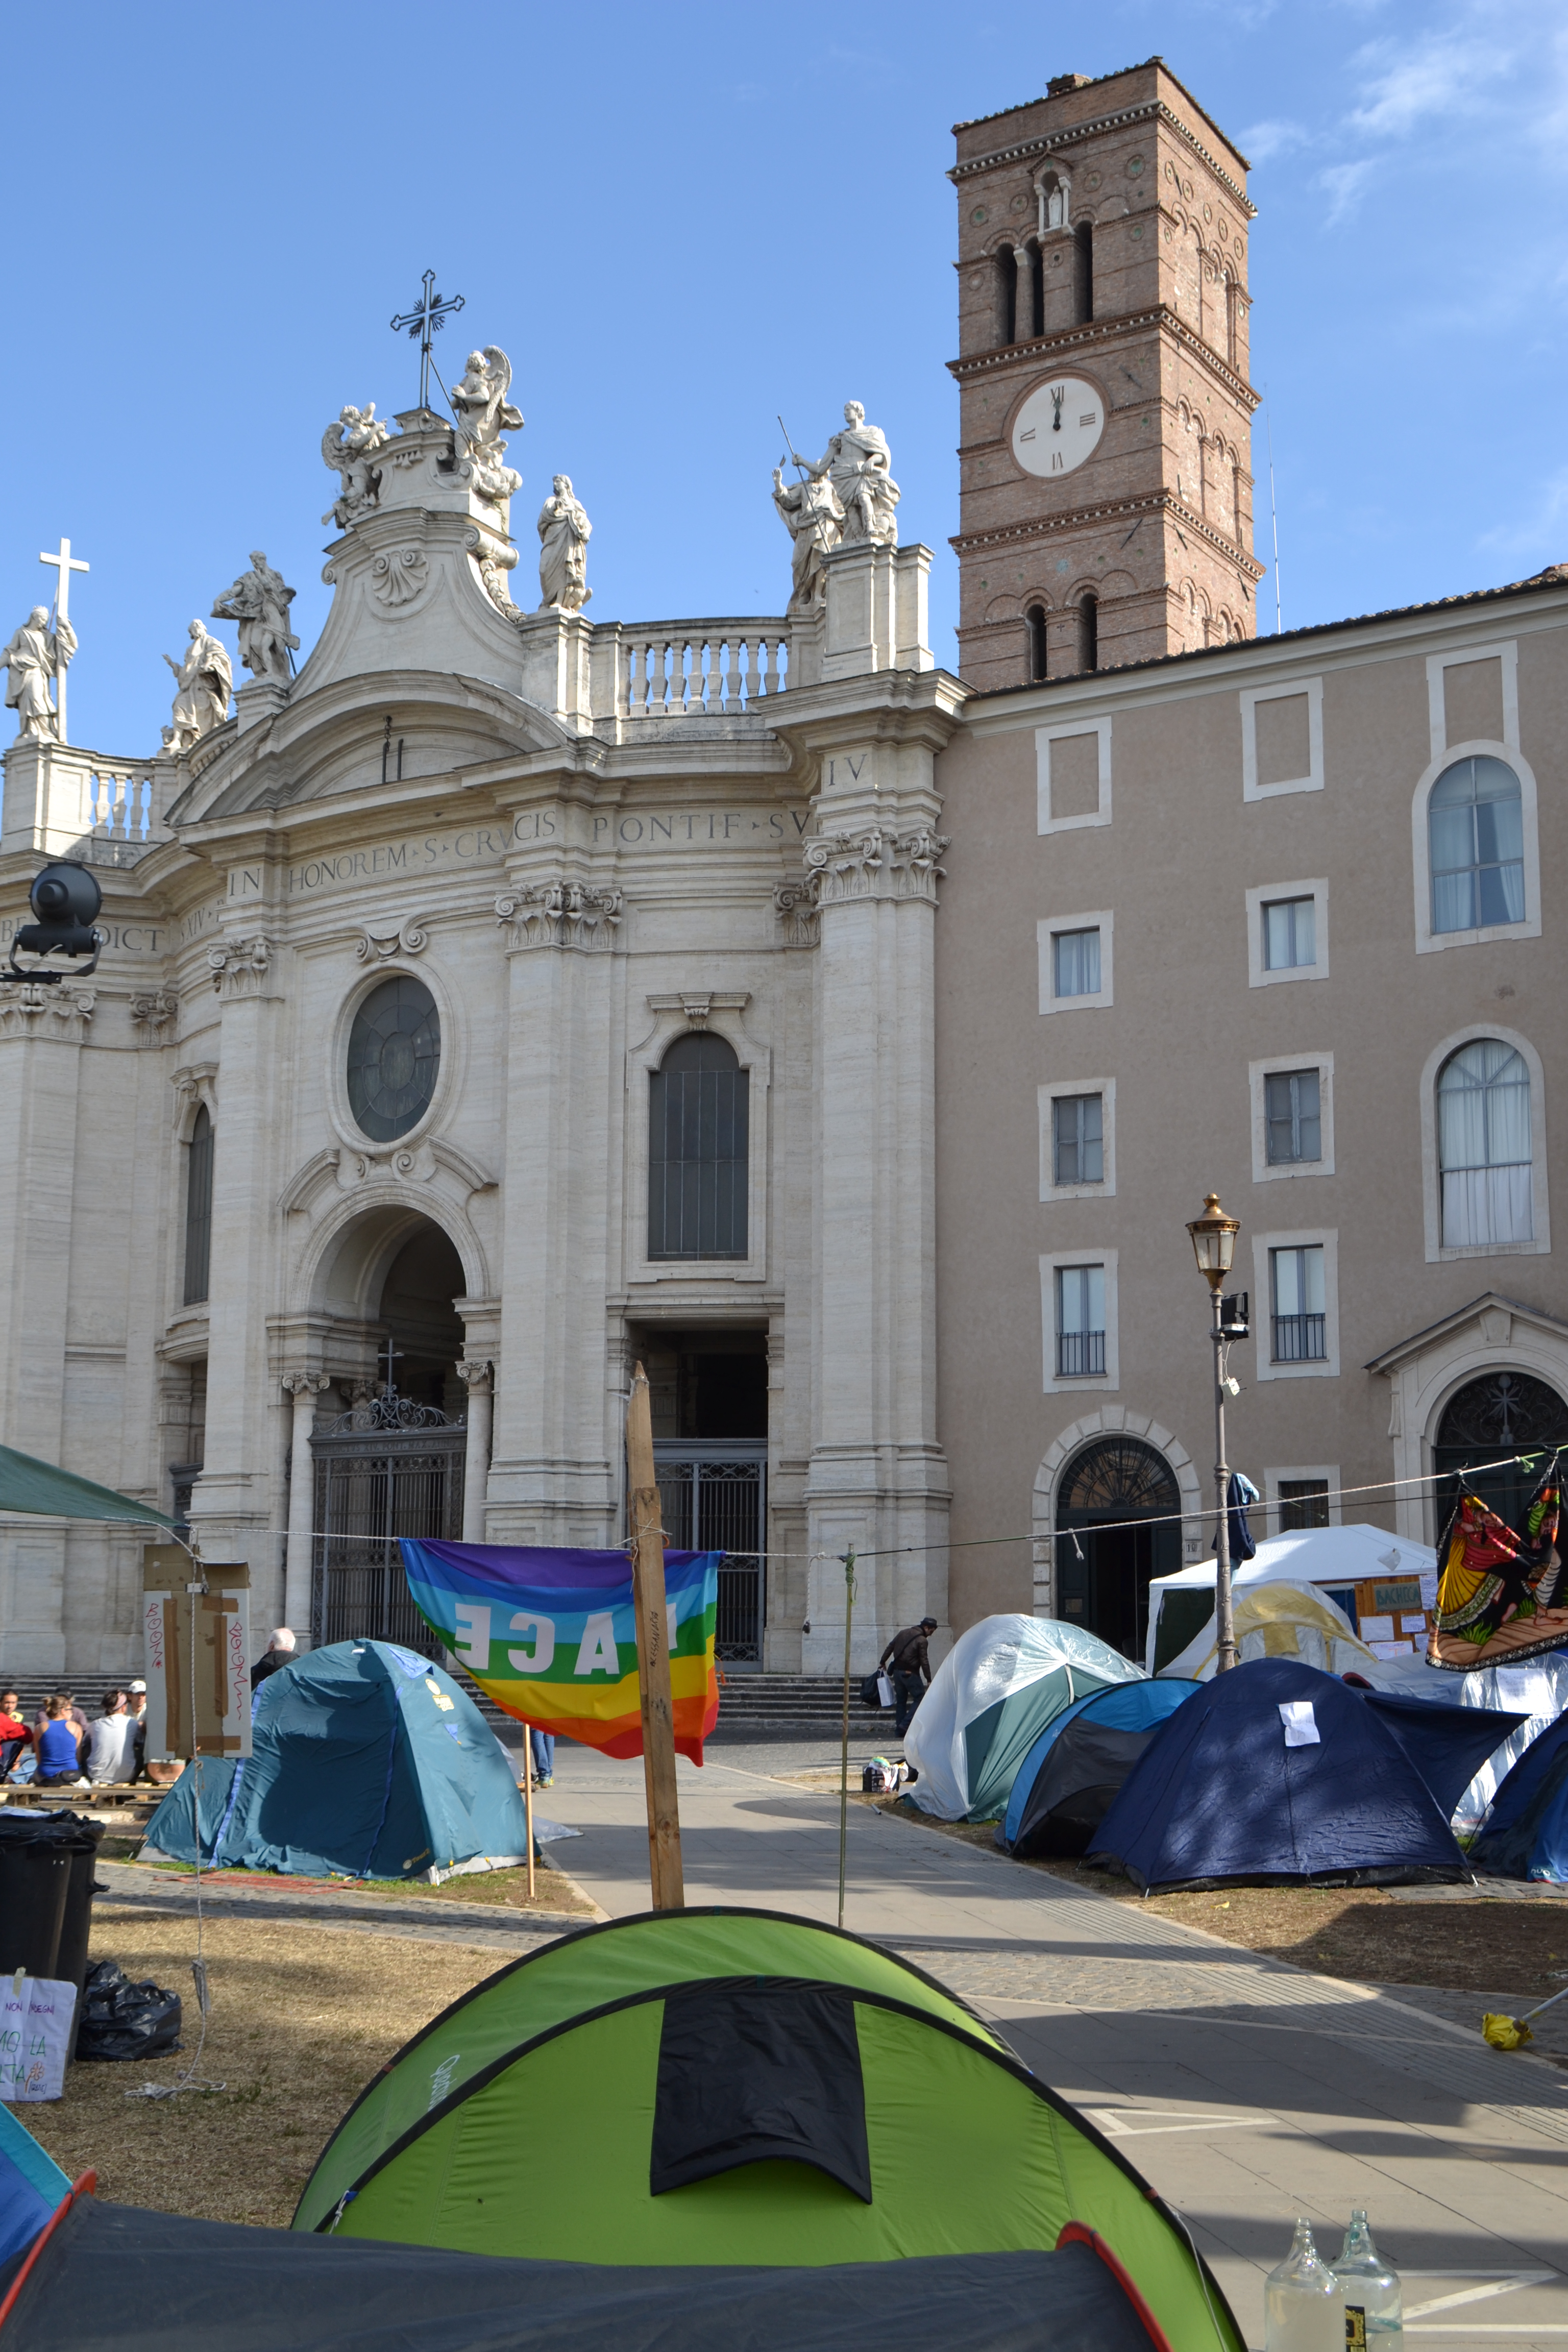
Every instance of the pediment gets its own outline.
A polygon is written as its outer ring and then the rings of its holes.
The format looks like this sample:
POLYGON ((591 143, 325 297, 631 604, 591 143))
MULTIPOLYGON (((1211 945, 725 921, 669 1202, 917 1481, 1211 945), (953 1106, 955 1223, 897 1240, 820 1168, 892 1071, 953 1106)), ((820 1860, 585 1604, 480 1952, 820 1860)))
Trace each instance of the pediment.
POLYGON ((1568 1321, 1490 1290, 1436 1322, 1399 1341, 1363 1366, 1370 1372, 1391 1373, 1437 1348, 1449 1347, 1468 1333, 1495 1349, 1512 1345, 1519 1326, 1561 1343, 1568 1341, 1568 1321))
POLYGON ((495 682, 453 673, 389 672, 342 681, 289 700, 274 717, 230 734, 216 757, 207 761, 169 814, 174 826, 383 790, 565 748, 570 739, 551 716, 495 682))

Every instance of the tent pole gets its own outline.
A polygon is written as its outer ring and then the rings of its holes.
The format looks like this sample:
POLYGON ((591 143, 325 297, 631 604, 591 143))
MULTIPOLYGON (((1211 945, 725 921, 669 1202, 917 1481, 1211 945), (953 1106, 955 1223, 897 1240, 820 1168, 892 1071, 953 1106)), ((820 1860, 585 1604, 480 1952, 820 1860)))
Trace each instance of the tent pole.
POLYGON ((846 1612, 842 1711, 840 1816, 837 1926, 843 1929, 846 1895, 850 1662, 852 1612, 856 1553, 851 1546, 843 1558, 846 1578, 846 1612))
POLYGON ((527 1863, 526 1890, 528 1899, 531 1902, 535 1896, 535 1849, 533 1826, 531 1727, 524 1720, 524 1779, 523 1789, 525 1806, 527 1863))
POLYGON ((653 1909, 678 1910, 685 1907, 673 1728, 673 1712, 666 1605, 664 1540, 660 1496, 655 1472, 648 1381, 642 1363, 636 1363, 626 1418, 626 1444, 631 1525, 633 1583, 653 1909))

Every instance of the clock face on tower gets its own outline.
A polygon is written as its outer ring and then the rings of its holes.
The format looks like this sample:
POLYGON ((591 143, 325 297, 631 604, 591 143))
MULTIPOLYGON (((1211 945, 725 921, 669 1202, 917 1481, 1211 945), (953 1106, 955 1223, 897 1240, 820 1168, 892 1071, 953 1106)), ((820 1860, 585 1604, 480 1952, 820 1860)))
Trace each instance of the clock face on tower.
POLYGON ((1049 478, 1072 472, 1092 454, 1101 436, 1104 422, 1104 401, 1096 387, 1082 379, 1068 375, 1046 380, 1028 395, 1016 415, 1012 431, 1012 450, 1018 466, 1032 475, 1049 478))

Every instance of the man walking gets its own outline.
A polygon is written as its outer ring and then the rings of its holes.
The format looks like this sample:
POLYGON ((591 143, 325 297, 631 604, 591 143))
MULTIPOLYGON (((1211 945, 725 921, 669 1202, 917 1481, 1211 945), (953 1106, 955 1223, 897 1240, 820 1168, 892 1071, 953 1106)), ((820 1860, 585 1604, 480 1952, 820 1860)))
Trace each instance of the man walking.
POLYGON ((287 1626, 279 1626, 271 1633, 268 1649, 250 1669, 250 1681, 253 1693, 266 1678, 295 1662, 297 1645, 294 1632, 287 1626))
POLYGON ((919 1625, 897 1633, 883 1653, 879 1665, 889 1670, 894 1687, 897 1705, 895 1730, 901 1738, 931 1680, 928 1647, 930 1634, 937 1629, 937 1621, 928 1616, 919 1625))

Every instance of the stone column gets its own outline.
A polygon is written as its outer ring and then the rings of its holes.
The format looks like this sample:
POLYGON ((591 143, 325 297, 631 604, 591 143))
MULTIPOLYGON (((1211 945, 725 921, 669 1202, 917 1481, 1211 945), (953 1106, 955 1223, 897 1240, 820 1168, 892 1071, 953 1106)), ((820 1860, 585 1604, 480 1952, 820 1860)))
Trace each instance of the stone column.
POLYGON ((314 1483, 310 1443, 317 1399, 331 1383, 326 1374, 298 1372, 282 1376, 281 1386, 292 1398, 291 1452, 282 1621, 295 1632, 300 1649, 310 1646, 312 1585, 311 1545, 314 1483))
POLYGON ((489 1360, 462 1360, 456 1365, 457 1376, 466 1384, 468 1396, 462 1541, 478 1545, 485 1540, 485 1507, 491 1449, 493 1366, 489 1360))

